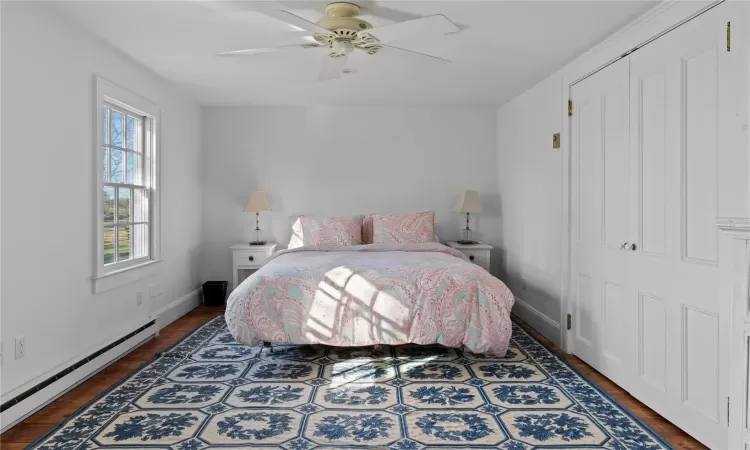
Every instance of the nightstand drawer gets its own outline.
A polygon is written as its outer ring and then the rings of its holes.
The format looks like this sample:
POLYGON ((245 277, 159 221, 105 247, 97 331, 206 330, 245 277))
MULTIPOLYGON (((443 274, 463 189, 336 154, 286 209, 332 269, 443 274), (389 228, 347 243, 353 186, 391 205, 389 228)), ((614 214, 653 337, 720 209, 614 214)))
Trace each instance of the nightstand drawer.
POLYGON ((470 244, 461 244, 457 242, 448 242, 447 245, 461 252, 473 263, 481 267, 490 272, 490 259, 491 251, 493 247, 487 244, 480 243, 470 244))
POLYGON ((472 262, 488 270, 489 262, 488 251, 482 250, 462 250, 470 260, 472 262))
POLYGON ((268 260, 273 254, 278 244, 271 242, 261 245, 257 245, 237 244, 230 247, 232 254, 232 289, 234 289, 248 276, 247 271, 254 271, 260 269, 268 260))
POLYGON ((265 250, 259 250, 255 251, 251 250, 245 250, 241 251, 234 251, 234 264, 237 266, 255 266, 259 267, 263 265, 270 255, 269 256, 265 250))

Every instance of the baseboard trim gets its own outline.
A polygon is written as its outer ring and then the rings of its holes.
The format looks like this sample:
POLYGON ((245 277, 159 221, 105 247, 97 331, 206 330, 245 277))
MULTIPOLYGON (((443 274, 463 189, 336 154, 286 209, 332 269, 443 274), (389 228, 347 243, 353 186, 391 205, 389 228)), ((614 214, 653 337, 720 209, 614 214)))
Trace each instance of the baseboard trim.
POLYGON ((121 343, 91 359, 84 364, 23 399, 23 400, 4 410, 0 415, 0 433, 3 433, 18 423, 36 412, 51 402, 90 378, 104 368, 110 365, 129 353, 133 349, 153 337, 157 331, 156 324, 154 323, 121 343))
POLYGON ((150 319, 156 321, 157 330, 160 330, 197 307, 201 301, 202 287, 194 290, 174 301, 150 315, 150 319))
POLYGON ((200 304, 202 289, 199 288, 183 296, 150 315, 149 321, 154 321, 154 323, 128 339, 95 357, 51 383, 0 413, 0 433, 4 432, 41 409, 64 394, 87 380, 106 367, 112 364, 154 336, 162 329, 200 304))
POLYGON ((512 312, 531 326, 543 336, 559 347, 561 344, 561 328, 559 323, 544 314, 526 302, 515 296, 515 303, 512 312))

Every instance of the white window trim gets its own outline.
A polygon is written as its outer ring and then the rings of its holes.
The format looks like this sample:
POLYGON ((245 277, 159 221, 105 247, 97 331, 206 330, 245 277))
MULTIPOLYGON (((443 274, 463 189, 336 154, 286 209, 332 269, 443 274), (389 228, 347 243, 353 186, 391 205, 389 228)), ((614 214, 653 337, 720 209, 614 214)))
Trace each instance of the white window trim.
POLYGON ((95 218, 94 222, 96 239, 94 249, 94 273, 92 277, 93 291, 96 294, 122 286, 157 273, 157 263, 161 262, 160 233, 161 235, 160 221, 161 211, 160 207, 161 179, 160 173, 161 127, 161 111, 155 103, 98 76, 94 80, 95 89, 94 102, 94 131, 93 135, 95 200, 95 218), (105 102, 120 106, 136 112, 152 120, 153 129, 149 137, 152 151, 152 172, 154 178, 149 207, 150 221, 150 257, 136 260, 130 265, 124 264, 109 268, 104 265, 104 225, 103 218, 104 210, 102 173, 103 159, 103 107, 105 102))

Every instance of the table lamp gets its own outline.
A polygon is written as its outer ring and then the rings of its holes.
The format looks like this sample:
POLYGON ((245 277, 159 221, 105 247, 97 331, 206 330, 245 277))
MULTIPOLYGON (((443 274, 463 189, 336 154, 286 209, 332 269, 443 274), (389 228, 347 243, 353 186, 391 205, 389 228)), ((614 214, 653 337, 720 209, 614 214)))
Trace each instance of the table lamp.
POLYGON ((260 212, 271 211, 270 205, 267 199, 266 192, 262 191, 253 191, 251 194, 246 207, 244 208, 244 212, 256 212, 256 217, 255 240, 249 243, 251 245, 265 245, 265 241, 260 240, 259 215, 260 212))
POLYGON ((481 208, 478 191, 472 190, 464 190, 461 195, 455 209, 457 212, 466 213, 466 227, 463 231, 464 236, 457 242, 460 244, 469 245, 479 243, 472 239, 472 231, 469 224, 470 222, 470 213, 477 213, 481 212, 481 208))

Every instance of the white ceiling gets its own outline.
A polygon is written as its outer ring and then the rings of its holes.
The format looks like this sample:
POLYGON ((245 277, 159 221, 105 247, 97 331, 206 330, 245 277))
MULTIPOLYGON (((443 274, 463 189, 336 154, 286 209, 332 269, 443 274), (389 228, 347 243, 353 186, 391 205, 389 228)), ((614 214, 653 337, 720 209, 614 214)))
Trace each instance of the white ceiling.
MULTIPOLYGON (((318 50, 289 53, 265 53, 243 58, 222 58, 214 56, 218 52, 301 42, 305 33, 295 33, 290 26, 256 10, 269 3, 146 1, 63 1, 54 3, 63 13, 149 68, 175 83, 202 105, 359 105, 382 104, 416 105, 501 104, 519 94, 654 5, 654 1, 360 1, 363 17, 375 27, 391 23, 434 14, 444 14, 462 29, 459 33, 430 39, 401 42, 399 46, 453 60, 449 64, 382 51, 374 57, 355 51, 347 66, 358 71, 337 81, 317 82, 322 55, 318 50)), ((278 1, 278 6, 312 21, 318 21, 324 13, 325 1, 278 1)))

